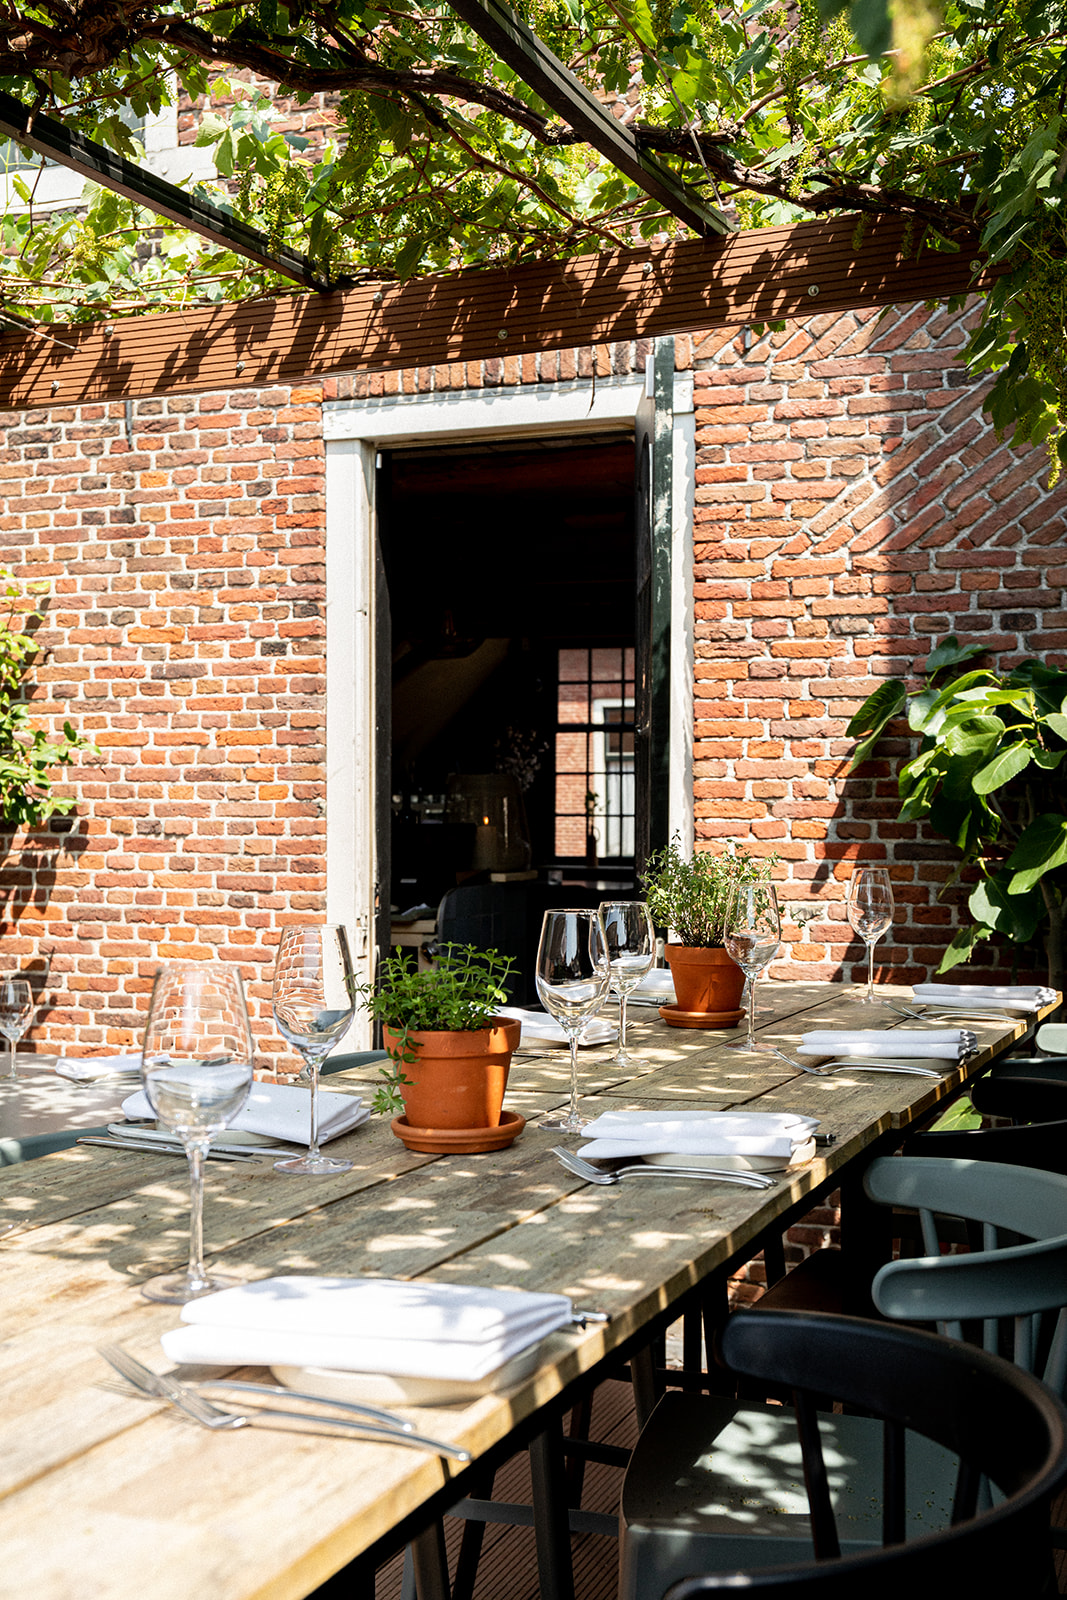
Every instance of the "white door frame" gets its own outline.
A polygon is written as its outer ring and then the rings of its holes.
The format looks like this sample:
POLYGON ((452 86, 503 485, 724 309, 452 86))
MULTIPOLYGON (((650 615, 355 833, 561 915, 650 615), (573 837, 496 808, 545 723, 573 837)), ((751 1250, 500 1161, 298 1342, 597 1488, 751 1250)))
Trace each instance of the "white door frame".
MULTIPOLYGON (((326 917, 349 927, 355 961, 365 979, 371 976, 375 881, 374 816, 376 781, 374 750, 374 649, 374 488, 377 450, 403 444, 451 443, 602 432, 632 425, 645 388, 643 377, 524 386, 520 388, 326 402, 323 408, 326 502, 326 917)), ((692 373, 676 374, 673 395, 674 517, 672 557, 670 833, 680 833, 685 847, 693 839, 693 515, 695 476, 695 427, 692 373)))

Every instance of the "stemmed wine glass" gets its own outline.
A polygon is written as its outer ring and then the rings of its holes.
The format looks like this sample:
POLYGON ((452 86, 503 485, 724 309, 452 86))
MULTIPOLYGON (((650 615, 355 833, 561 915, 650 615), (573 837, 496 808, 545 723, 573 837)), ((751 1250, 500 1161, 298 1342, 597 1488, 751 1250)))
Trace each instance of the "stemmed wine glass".
POLYGON ((0 980, 0 1032, 8 1041, 8 1070, 6 1076, 12 1081, 17 1081, 16 1044, 26 1031, 32 1018, 33 1010, 33 998, 30 984, 27 979, 7 977, 0 980))
POLYGON ((767 883, 741 885, 733 895, 726 919, 725 949, 733 961, 740 966, 748 982, 748 1029, 746 1038, 731 1045, 735 1049, 758 1052, 759 1046, 754 1033, 755 995, 758 976, 778 952, 781 939, 781 919, 774 885, 767 883))
POLYGON ((350 1170, 352 1162, 319 1153, 318 1113, 318 1079, 321 1062, 350 1026, 355 1008, 354 978, 345 929, 337 925, 288 927, 284 930, 276 955, 272 992, 273 1015, 280 1034, 304 1056, 310 1084, 310 1134, 307 1155, 275 1162, 275 1170, 292 1175, 330 1175, 350 1170))
POLYGON ((545 911, 537 957, 536 988, 544 1008, 559 1022, 570 1044, 571 1090, 568 1113, 552 1113, 539 1123, 542 1128, 559 1132, 579 1132, 589 1119, 581 1116, 578 1107, 577 1044, 584 1023, 599 1011, 608 993, 609 973, 604 929, 598 912, 590 910, 564 909, 545 911))
POLYGON ((611 1064, 631 1067, 639 1061, 626 1053, 626 1005, 628 995, 650 971, 655 951, 655 936, 650 916, 645 903, 630 901, 600 902, 599 913, 605 934, 610 992, 620 1000, 619 1048, 611 1064))
POLYGON ((206 1272, 203 1257, 203 1165, 211 1139, 226 1127, 244 1106, 253 1080, 253 1044, 239 969, 221 962, 169 962, 156 975, 144 1038, 142 1072, 144 1091, 160 1125, 175 1133, 185 1147, 189 1163, 191 1194, 189 1262, 186 1271, 150 1279, 141 1291, 150 1300, 182 1304, 230 1285, 234 1280, 206 1272))
POLYGON ((873 991, 873 963, 875 942, 891 927, 894 911, 894 901, 889 872, 884 868, 857 868, 851 877, 846 916, 852 929, 867 945, 868 957, 867 989, 861 1003, 876 1003, 873 991))

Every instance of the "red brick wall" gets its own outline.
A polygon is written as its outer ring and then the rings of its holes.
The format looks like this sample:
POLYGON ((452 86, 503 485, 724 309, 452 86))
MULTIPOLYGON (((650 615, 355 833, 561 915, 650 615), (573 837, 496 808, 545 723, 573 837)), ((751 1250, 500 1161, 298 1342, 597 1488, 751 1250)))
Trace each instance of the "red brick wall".
POLYGON ((78 813, 30 836, 4 836, 2 950, 7 965, 31 968, 42 990, 33 1037, 38 1047, 119 1048, 138 1041, 157 957, 217 956, 243 963, 266 1052, 281 1049, 268 1020, 269 971, 280 923, 322 912, 324 881, 323 760, 323 460, 320 384, 303 387, 137 401, 128 414, 121 404, 2 417, 0 563, 52 584, 33 709, 43 721, 68 716, 102 748, 102 762, 71 771, 78 813))
MULTIPOLYGON (((843 919, 848 876, 857 861, 889 865, 898 908, 894 930, 875 947, 881 976, 908 983, 931 975, 951 934, 964 890, 938 897, 951 872, 952 851, 927 829, 897 824, 895 772, 909 740, 886 740, 875 759, 851 776, 844 727, 851 714, 884 676, 912 674, 935 642, 949 632, 985 641, 1001 668, 1029 655, 1067 662, 1067 622, 1063 614, 1067 488, 1048 492, 1044 452, 1013 452, 998 441, 980 410, 981 395, 953 357, 965 340, 965 318, 915 307, 892 312, 817 318, 751 344, 731 331, 693 341, 697 391, 695 791, 698 839, 711 848, 732 837, 780 853, 779 888, 791 912, 787 957, 770 969, 778 976, 859 977, 864 953, 843 919)), ((968 973, 1004 967, 1010 954, 985 946, 968 973)))
MULTIPOLYGON (((4 838, 3 960, 38 973, 43 997, 32 1040, 39 1047, 119 1048, 136 1040, 158 956, 214 953, 241 961, 249 980, 263 1057, 295 1067, 269 1022, 269 970, 280 924, 322 914, 324 902, 323 398, 488 387, 642 370, 641 344, 266 390, 144 401, 122 404, 0 417, 0 563, 53 583, 34 708, 44 722, 68 715, 103 748, 102 763, 70 773, 80 806, 71 823, 4 838)), ((944 844, 896 824, 890 754, 849 778, 844 721, 881 675, 907 669, 947 630, 986 635, 1001 660, 1067 650, 1062 607, 1065 493, 1044 491, 1044 459, 998 446, 952 356, 963 338, 961 320, 916 309, 887 316, 823 318, 744 347, 738 332, 678 340, 678 366, 693 366, 697 388, 695 773, 699 843, 712 847, 733 836, 780 852, 783 898, 796 914, 780 973, 849 978, 858 956, 843 920, 844 880, 856 858, 889 861, 903 909, 884 951, 894 977, 925 976, 948 938, 955 902, 936 899, 950 860, 944 844)))

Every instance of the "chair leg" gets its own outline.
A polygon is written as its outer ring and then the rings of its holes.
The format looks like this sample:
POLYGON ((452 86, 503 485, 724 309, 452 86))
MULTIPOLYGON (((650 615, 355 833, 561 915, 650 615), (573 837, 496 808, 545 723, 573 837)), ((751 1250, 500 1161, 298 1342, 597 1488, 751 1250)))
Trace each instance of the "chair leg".
POLYGON ((561 1422, 557 1416, 530 1444, 529 1452, 532 1482, 536 1546, 541 1600, 575 1600, 561 1422))

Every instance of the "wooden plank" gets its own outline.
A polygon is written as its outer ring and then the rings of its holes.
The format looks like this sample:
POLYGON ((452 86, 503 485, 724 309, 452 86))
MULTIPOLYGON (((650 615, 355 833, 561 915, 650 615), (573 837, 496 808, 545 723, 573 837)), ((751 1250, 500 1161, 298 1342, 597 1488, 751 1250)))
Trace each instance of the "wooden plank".
POLYGON ((389 371, 590 345, 946 297, 970 288, 972 247, 951 255, 925 250, 917 261, 906 253, 905 226, 892 219, 868 224, 856 249, 854 216, 816 222, 515 267, 467 271, 404 284, 246 302, 223 308, 118 319, 112 324, 52 329, 62 344, 6 330, 0 340, 0 409, 61 406, 172 393, 292 383, 333 374, 389 371))

